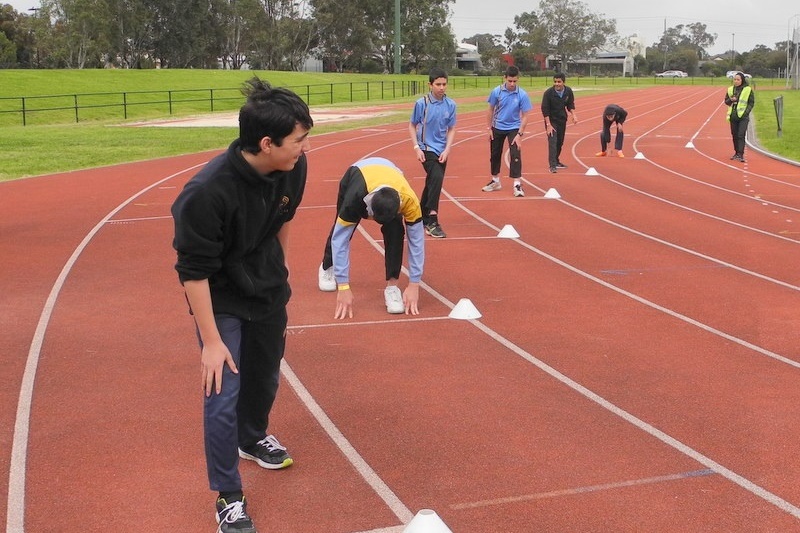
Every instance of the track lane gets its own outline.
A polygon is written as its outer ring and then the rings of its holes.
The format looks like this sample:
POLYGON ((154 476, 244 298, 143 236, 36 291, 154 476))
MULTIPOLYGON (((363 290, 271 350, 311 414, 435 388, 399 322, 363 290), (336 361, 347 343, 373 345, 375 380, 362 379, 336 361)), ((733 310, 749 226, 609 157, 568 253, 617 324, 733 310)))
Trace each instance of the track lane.
MULTIPOLYGON (((326 328, 333 310, 329 296, 316 292, 314 279, 321 243, 314 242, 331 223, 336 184, 343 168, 341 160, 321 149, 314 162, 320 173, 311 184, 291 253, 299 265, 293 273, 296 294, 291 312, 304 319, 291 340, 299 345, 288 361, 369 462, 410 509, 432 505, 456 530, 489 531, 503 523, 509 531, 529 531, 532 521, 552 530, 598 528, 598 519, 623 529, 639 522, 665 529, 689 523, 709 526, 748 524, 754 530, 791 530, 797 523, 787 514, 715 476, 688 476, 667 482, 668 476, 694 472, 697 465, 595 406, 576 399, 576 394, 510 355, 508 347, 477 336, 463 322, 392 320, 387 325, 380 298, 381 282, 373 245, 358 244, 364 306, 359 308, 359 320, 381 323, 326 328), (411 346, 398 352, 391 345, 368 360, 364 337, 386 338, 386 327, 411 346), (499 462, 475 463, 476 450, 491 455, 499 442, 503 455, 499 462), (626 487, 623 506, 616 495, 626 480, 660 479, 665 480, 626 487), (523 499, 489 505, 500 494, 523 499), (389 413, 392 420, 372 420, 369 416, 389 413), (377 383, 374 378, 388 373, 393 379, 377 383), (436 386, 442 401, 430 402, 436 386), (448 347, 461 344, 465 348, 452 354, 448 347), (475 444, 486 442, 494 447, 476 449, 475 444), (504 488, 500 474, 511 480, 504 488)), ((769 392, 766 375, 791 383, 793 377, 764 362, 763 383, 725 383, 718 391, 723 398, 741 398, 739 411, 698 400, 703 413, 665 410, 704 387, 715 389, 701 377, 712 368, 727 380, 732 350, 688 326, 676 326, 660 313, 641 312, 641 308, 606 290, 586 284, 550 261, 543 261, 510 242, 491 238, 504 221, 517 216, 522 229, 533 223, 525 209, 563 223, 563 206, 531 199, 518 202, 507 199, 476 202, 494 228, 446 205, 449 234, 454 227, 452 238, 430 243, 426 283, 453 302, 464 293, 465 281, 474 286, 474 298, 494 330, 540 356, 542 344, 558 356, 551 359, 581 381, 595 385, 636 412, 664 420, 663 425, 736 464, 753 480, 764 481, 782 495, 794 494, 778 480, 777 462, 766 459, 770 445, 791 442, 791 428, 752 450, 752 457, 738 458, 733 442, 716 453, 722 439, 706 426, 719 417, 725 433, 751 427, 750 436, 760 436, 782 419, 788 398, 772 398, 745 421, 738 413, 754 408, 747 400, 746 386, 760 399, 769 392), (658 326, 671 343, 657 369, 639 359, 652 345, 650 325, 658 326), (708 343, 712 353, 694 368, 674 368, 686 362, 680 346, 703 348, 708 343), (631 388, 643 376, 669 376, 666 383, 631 388), (670 400, 660 405, 655 399, 641 399, 649 387, 670 400), (627 353, 613 364, 598 365, 615 352, 627 353), (521 264, 536 275, 514 277, 521 264), (620 318, 609 322, 608 309, 622 310, 620 318), (596 368, 574 354, 590 354, 596 368), (599 338, 606 349, 597 354, 594 345, 599 338), (650 335, 627 339, 631 332, 650 335)), ((305 532, 322 520, 338 521, 325 531, 353 531, 352 526, 391 527, 393 518, 357 478, 333 476, 344 481, 344 493, 354 491, 372 504, 344 517, 334 511, 335 518, 310 517, 306 511, 259 510, 259 524, 280 527, 290 523, 305 532)), ((313 464, 326 464, 337 454, 283 387, 282 393, 291 423, 283 431, 319 453, 308 457, 313 464), (294 434, 297 427, 309 428, 308 433, 294 434)), ((449 168, 446 189, 475 195, 484 179, 483 165, 469 165, 484 148, 485 136, 459 147, 465 154, 449 168)), ((403 128, 387 128, 347 145, 348 155, 372 153, 380 139, 413 175, 417 165, 403 152, 403 128)), ((306 469, 287 470, 299 486, 282 479, 302 502, 309 490, 328 495, 324 480, 313 481, 306 469)), ((198 487, 198 500, 180 512, 205 525, 206 493, 198 487)), ((261 494, 269 494, 270 476, 256 469, 248 479, 261 494)), ((558 179, 581 179, 575 175, 542 176, 532 171, 525 178, 544 187, 558 179)), ((427 295, 423 302, 434 318, 446 316, 447 306, 427 295)), ((542 149, 526 144, 526 168, 534 169, 542 149)), ((735 357, 731 371, 752 372, 751 357, 735 357)), ((332 135, 320 141, 340 156, 341 146, 332 135)), ((144 218, 158 214, 136 212, 128 225, 144 226, 144 218)), ((162 255, 163 250, 140 249, 133 255, 162 255)), ((87 272, 75 274, 75 285, 91 279, 87 272)), ((576 136, 592 125, 569 126, 576 136)), ((95 467, 88 458, 71 466, 95 467)), ((337 458, 332 463, 350 469, 337 458)), ((173 281, 168 273, 163 286, 173 281)))

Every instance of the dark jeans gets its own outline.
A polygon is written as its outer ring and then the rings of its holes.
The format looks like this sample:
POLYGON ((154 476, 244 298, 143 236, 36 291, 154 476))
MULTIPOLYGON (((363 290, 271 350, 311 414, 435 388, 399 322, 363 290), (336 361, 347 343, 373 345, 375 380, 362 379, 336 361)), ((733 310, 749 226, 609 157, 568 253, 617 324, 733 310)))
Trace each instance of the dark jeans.
MULTIPOLYGON (((381 225, 381 231, 384 239, 386 280, 399 278, 401 271, 404 251, 405 229, 403 217, 397 217, 392 222, 381 225)), ((331 242, 333 231, 332 227, 327 239, 321 267, 326 270, 333 265, 332 245, 331 242)))
POLYGON ((518 130, 499 130, 492 127, 492 138, 490 141, 490 168, 492 176, 499 176, 504 143, 507 138, 508 140, 510 156, 509 177, 513 178, 520 178, 522 174, 521 152, 518 145, 512 142, 517 135, 518 130))
POLYGON ((281 307, 265 322, 252 322, 230 315, 219 315, 215 317, 219 332, 239 371, 235 375, 226 364, 223 369, 222 390, 218 395, 214 390, 209 397, 204 397, 204 437, 207 468, 210 488, 215 491, 241 491, 242 485, 238 467, 239 461, 238 448, 252 445, 265 437, 271 409, 278 390, 281 361, 284 355, 287 318, 285 307, 281 307))
MULTIPOLYGON (((603 132, 600 134, 601 140, 601 148, 603 152, 606 152, 608 143, 611 141, 611 136, 610 125, 606 127, 604 124, 603 132)), ((624 133, 618 129, 617 130, 615 137, 614 147, 616 150, 621 151, 623 147, 624 133)))
POLYGON ((424 223, 426 224, 430 222, 429 216, 432 211, 438 213, 441 193, 446 167, 446 163, 439 163, 439 157, 435 152, 429 151, 424 151, 425 160, 422 164, 426 174, 425 185, 421 197, 421 204, 424 223))
POLYGON ((743 155, 744 153, 746 142, 746 136, 749 120, 749 116, 740 119, 732 113, 730 122, 730 126, 735 154, 743 155))
POLYGON ((553 135, 548 136, 548 158, 550 167, 554 167, 560 162, 560 156, 564 142, 566 130, 566 121, 553 121, 551 116, 551 124, 554 130, 553 135))

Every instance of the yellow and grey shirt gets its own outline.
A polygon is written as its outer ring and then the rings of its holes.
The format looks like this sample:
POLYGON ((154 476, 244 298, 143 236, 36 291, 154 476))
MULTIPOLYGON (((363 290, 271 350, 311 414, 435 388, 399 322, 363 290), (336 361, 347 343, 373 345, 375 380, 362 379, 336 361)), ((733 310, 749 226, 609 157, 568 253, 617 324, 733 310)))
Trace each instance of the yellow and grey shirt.
POLYGON ((337 283, 349 283, 349 263, 350 239, 358 223, 363 219, 371 219, 371 211, 368 204, 372 193, 383 187, 390 187, 398 191, 400 198, 400 207, 399 212, 405 222, 408 241, 409 275, 410 282, 419 282, 422 276, 424 261, 424 231, 420 201, 401 171, 390 161, 384 158, 374 157, 360 160, 350 167, 340 183, 337 219, 335 224, 331 241, 334 263, 334 272, 337 283))

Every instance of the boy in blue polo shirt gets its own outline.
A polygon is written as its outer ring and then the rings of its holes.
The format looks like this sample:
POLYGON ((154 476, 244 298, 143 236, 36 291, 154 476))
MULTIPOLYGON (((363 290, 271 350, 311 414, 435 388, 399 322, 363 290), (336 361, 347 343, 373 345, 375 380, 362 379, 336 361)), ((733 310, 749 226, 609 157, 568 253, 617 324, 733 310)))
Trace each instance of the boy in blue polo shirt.
POLYGON ((503 83, 491 91, 488 100, 489 105, 488 116, 488 124, 490 144, 490 165, 492 180, 481 189, 486 193, 502 189, 499 176, 504 143, 507 138, 510 154, 510 177, 514 180, 513 193, 515 197, 524 197, 521 181, 522 169, 520 143, 527 123, 527 114, 532 108, 530 98, 524 89, 518 87, 519 71, 518 67, 511 65, 506 70, 503 83))
POLYGON ((456 113, 456 103, 445 95, 449 77, 442 68, 432 68, 429 74, 429 94, 419 99, 415 104, 410 118, 409 131, 417 159, 421 162, 426 173, 426 179, 420 202, 422 209, 425 232, 434 238, 445 238, 446 234, 442 229, 438 219, 439 203, 447 162, 455 135, 456 113))

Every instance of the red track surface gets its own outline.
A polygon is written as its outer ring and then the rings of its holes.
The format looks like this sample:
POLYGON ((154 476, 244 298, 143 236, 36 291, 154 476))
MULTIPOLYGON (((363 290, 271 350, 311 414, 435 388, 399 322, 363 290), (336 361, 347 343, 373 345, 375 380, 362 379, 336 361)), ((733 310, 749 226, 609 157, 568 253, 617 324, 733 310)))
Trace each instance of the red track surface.
MULTIPOLYGON (((241 464, 251 512, 261 531, 287 533, 398 532, 420 508, 433 508, 454 533, 571 532, 775 532, 800 531, 800 351, 798 347, 800 180, 798 169, 749 151, 746 165, 730 163, 731 144, 719 88, 664 87, 577 99, 581 123, 569 127, 564 160, 569 170, 547 174, 544 138, 532 126, 523 146, 526 198, 512 198, 509 180, 499 193, 480 192, 489 175, 484 113, 461 114, 440 214, 448 239, 428 241, 421 317, 387 316, 383 307, 379 230, 369 222, 355 239, 352 284, 357 298, 356 317, 342 322, 333 320, 335 296, 316 290, 316 275, 341 173, 354 159, 375 154, 397 162, 420 193, 424 177, 408 143, 405 124, 313 137, 307 197, 293 225, 290 258, 294 295, 290 308, 290 338, 283 381, 271 428, 290 449, 296 466, 275 472, 241 464), (612 100, 628 109, 625 159, 596 158, 601 109, 612 100), (450 309, 467 297, 484 316, 476 321, 448 319, 450 309), (519 240, 495 237, 507 223, 519 231, 519 240), (562 199, 542 198, 553 187, 562 199)), ((172 264, 170 204, 181 186, 212 153, 0 183, 0 252, 2 259, 0 322, 4 382, 0 422, 2 484, 0 503, 9 531, 50 532, 214 531, 213 494, 207 489, 202 450, 198 349, 172 264)))

